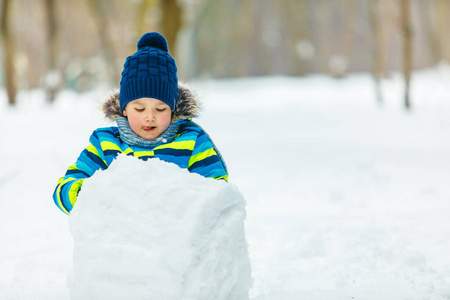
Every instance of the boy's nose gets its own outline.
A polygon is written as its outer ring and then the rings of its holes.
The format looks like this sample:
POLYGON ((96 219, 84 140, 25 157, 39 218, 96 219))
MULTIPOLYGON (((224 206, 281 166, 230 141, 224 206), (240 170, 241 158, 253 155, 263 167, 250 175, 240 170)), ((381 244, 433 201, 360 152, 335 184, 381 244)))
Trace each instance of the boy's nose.
POLYGON ((148 116, 147 114, 146 121, 150 122, 155 121, 155 119, 153 115, 151 114, 149 114, 148 116))

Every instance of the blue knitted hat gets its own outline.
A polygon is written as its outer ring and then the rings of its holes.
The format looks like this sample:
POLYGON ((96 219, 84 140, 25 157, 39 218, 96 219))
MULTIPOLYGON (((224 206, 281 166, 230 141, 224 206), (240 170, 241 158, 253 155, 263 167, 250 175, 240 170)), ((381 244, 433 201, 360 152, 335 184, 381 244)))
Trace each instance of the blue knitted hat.
POLYGON ((139 40, 137 44, 137 52, 130 56, 126 59, 121 77, 120 86, 120 107, 121 112, 129 102, 139 98, 154 98, 162 101, 171 107, 174 112, 178 98, 178 88, 177 69, 175 61, 169 54, 168 44, 164 36, 156 32, 151 32, 143 35, 139 40))

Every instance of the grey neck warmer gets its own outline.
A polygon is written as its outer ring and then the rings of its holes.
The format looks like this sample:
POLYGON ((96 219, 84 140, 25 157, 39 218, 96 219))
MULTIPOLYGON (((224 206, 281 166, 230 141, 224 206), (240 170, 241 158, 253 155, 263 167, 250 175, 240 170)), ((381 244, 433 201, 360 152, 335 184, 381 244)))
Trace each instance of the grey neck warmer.
POLYGON ((172 142, 175 138, 179 129, 180 125, 176 123, 171 123, 167 129, 158 137, 152 140, 148 140, 143 138, 139 136, 133 131, 128 122, 127 118, 123 117, 117 117, 116 120, 118 127, 121 139, 126 143, 132 146, 136 146, 144 148, 149 148, 151 149, 164 144, 172 142))

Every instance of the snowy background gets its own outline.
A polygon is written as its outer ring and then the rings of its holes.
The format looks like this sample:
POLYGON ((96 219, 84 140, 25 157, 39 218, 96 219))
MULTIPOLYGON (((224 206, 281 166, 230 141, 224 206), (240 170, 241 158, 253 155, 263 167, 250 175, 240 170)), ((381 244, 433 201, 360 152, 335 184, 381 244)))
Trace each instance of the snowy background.
MULTIPOLYGON (((402 106, 402 78, 395 76, 382 82, 385 105, 376 105, 372 81, 365 73, 340 80, 319 76, 300 78, 272 77, 255 79, 199 81, 189 83, 199 92, 205 110, 198 122, 207 130, 222 153, 228 165, 231 182, 238 186, 247 201, 246 231, 253 271, 254 283, 249 296, 257 300, 322 299, 450 299, 450 84, 450 72, 446 66, 414 74, 412 95, 413 111, 405 112, 402 106)), ((4 90, 0 97, 0 299, 70 299, 66 277, 72 265, 73 239, 70 233, 68 217, 53 204, 52 193, 58 180, 87 144, 89 136, 96 127, 106 125, 98 107, 107 91, 101 88, 85 94, 62 93, 54 105, 45 104, 42 91, 22 92, 16 108, 8 108, 4 90)))

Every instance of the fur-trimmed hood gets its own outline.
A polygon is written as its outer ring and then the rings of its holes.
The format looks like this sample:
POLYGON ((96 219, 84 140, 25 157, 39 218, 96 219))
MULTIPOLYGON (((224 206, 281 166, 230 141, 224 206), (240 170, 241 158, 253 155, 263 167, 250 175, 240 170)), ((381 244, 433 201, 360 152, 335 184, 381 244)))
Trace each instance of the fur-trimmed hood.
MULTIPOLYGON (((172 122, 175 122, 181 119, 187 119, 197 117, 201 109, 201 106, 194 91, 187 85, 183 83, 179 82, 178 85, 179 93, 177 105, 173 114, 172 118, 172 122)), ((117 88, 110 93, 102 104, 101 108, 105 115, 105 118, 113 122, 117 117, 124 117, 120 109, 119 97, 120 93, 117 88)))

